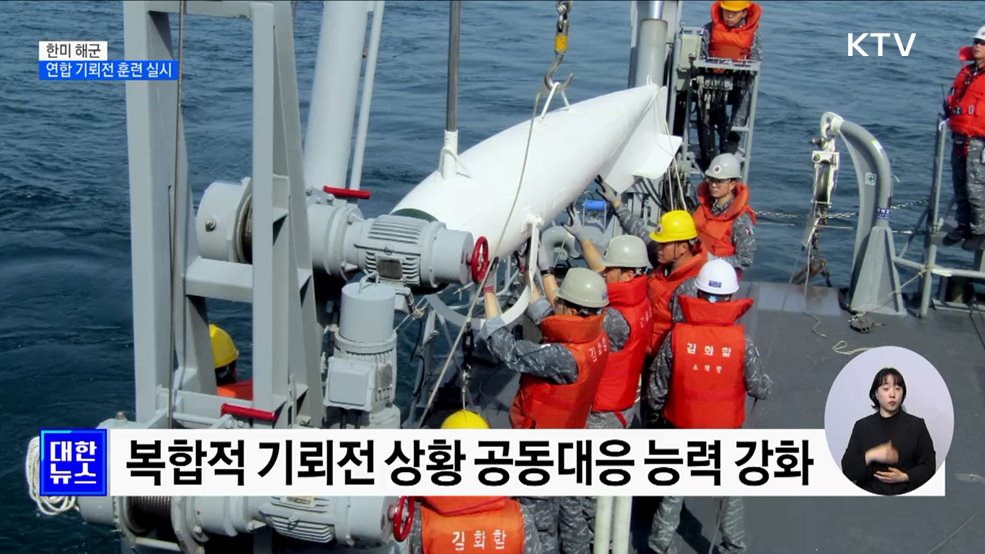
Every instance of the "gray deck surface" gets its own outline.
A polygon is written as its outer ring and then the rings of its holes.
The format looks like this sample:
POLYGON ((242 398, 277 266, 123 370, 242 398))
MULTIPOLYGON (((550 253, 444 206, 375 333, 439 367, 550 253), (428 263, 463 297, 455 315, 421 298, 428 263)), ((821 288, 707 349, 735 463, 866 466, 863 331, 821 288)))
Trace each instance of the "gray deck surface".
MULTIPOLYGON (((954 476, 959 473, 985 474, 985 324, 985 315, 935 311, 924 321, 914 317, 872 316, 880 324, 870 334, 861 334, 848 327, 849 316, 838 307, 837 290, 812 286, 805 295, 803 287, 779 284, 753 283, 744 285, 740 295, 753 297, 758 304, 742 321, 755 340, 774 386, 770 399, 759 403, 749 423, 756 428, 822 428, 828 390, 840 370, 851 357, 833 352, 832 345, 841 338, 849 343, 849 349, 890 345, 906 347, 918 352, 938 368, 949 388, 955 411, 954 437, 947 459, 946 498, 747 498, 745 517, 749 551, 775 553, 810 552, 870 552, 874 553, 985 552, 985 484, 959 482, 954 476), (820 322, 804 314, 805 306, 820 322), (827 338, 812 333, 812 327, 827 338)), ((507 415, 518 381, 507 372, 488 373, 488 368, 476 367, 473 380, 473 395, 494 427, 509 428, 507 415)), ((677 543, 681 552, 707 552, 717 523, 712 498, 696 498, 686 501, 677 543)), ((634 504, 634 545, 643 552, 656 499, 637 498, 634 504)))

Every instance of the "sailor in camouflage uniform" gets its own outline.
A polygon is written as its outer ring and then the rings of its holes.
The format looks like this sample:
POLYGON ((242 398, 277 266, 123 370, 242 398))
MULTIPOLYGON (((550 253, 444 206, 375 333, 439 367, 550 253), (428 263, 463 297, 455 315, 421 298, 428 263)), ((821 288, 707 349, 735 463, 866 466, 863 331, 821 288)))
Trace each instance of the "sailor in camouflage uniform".
MULTIPOLYGON (((698 205, 692 214, 702 247, 707 251, 709 259, 723 258, 739 271, 739 275, 753 264, 756 249, 755 230, 755 213, 749 205, 749 186, 739 181, 742 166, 733 154, 723 154, 715 157, 706 173, 706 180, 699 184, 697 189, 698 205)), ((624 206, 617 191, 600 179, 599 184, 599 194, 612 205, 621 226, 626 233, 638 236, 651 246, 653 241, 647 223, 624 206)))
MULTIPOLYGON (((640 384, 640 377, 651 331, 651 307, 647 297, 647 255, 645 243, 638 237, 631 235, 620 235, 611 239, 603 257, 575 214, 569 211, 570 222, 565 228, 580 242, 585 260, 591 269, 602 274, 606 281, 609 298, 606 319, 620 324, 606 326, 611 346, 609 360, 596 394, 588 425, 588 429, 625 429, 635 422, 640 384)), ((596 498, 592 496, 581 497, 582 509, 575 505, 562 504, 561 519, 562 537, 586 528, 593 532, 576 546, 562 543, 563 552, 590 552, 595 522, 596 498)))
POLYGON ((954 79, 950 95, 946 99, 944 108, 952 134, 952 179, 956 209, 957 227, 948 233, 943 240, 944 245, 952 245, 963 241, 962 248, 969 251, 985 250, 985 99, 985 25, 973 36, 973 44, 959 51, 960 60, 973 62, 964 66, 954 79))
MULTIPOLYGON (((752 299, 730 300, 739 287, 734 269, 724 260, 712 260, 702 268, 696 280, 697 297, 680 296, 680 307, 685 321, 677 324, 668 336, 654 361, 647 384, 649 414, 660 414, 655 420, 646 422, 648 427, 673 428, 741 428, 745 418, 745 395, 761 400, 768 397, 773 382, 763 370, 756 346, 736 322, 752 305, 752 299), (701 393, 715 392, 716 400, 702 399, 701 393), (740 349, 744 352, 741 361, 735 355, 740 349), (689 378, 677 377, 686 371, 689 378), (728 395, 725 391, 743 391, 728 395)), ((663 553, 674 552, 674 536, 679 523, 683 497, 664 497, 654 518, 648 543, 651 552, 663 553)), ((723 498, 718 511, 721 552, 740 553, 745 550, 742 498, 723 498)))
MULTIPOLYGON (((539 327, 544 337, 543 344, 515 339, 502 319, 494 288, 490 286, 485 289, 486 322, 479 334, 492 355, 508 368, 521 373, 520 389, 509 415, 514 428, 585 428, 595 391, 607 361, 610 347, 607 333, 624 342, 629 330, 625 320, 618 321, 604 309, 608 302, 605 283, 601 276, 585 268, 570 269, 559 288, 544 255, 542 259, 545 289, 555 308, 542 297, 536 287, 531 291, 531 303, 526 313, 539 327)), ((563 502, 569 514, 578 518, 581 513, 581 500, 544 497, 525 497, 517 499, 531 509, 544 552, 559 552, 558 534, 559 511, 563 502)), ((591 534, 582 514, 581 523, 567 519, 561 529, 561 543, 576 551, 577 545, 590 545, 591 534)))

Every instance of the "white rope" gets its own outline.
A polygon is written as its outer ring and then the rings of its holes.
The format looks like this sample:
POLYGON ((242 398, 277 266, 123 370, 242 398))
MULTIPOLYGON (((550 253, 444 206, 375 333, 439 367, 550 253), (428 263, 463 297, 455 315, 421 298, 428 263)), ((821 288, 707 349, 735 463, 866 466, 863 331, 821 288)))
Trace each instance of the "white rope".
MULTIPOLYGON (((482 290, 490 275, 498 270, 498 257, 495 264, 488 268, 471 301, 468 306, 463 324, 460 329, 458 334, 451 347, 429 397, 419 421, 419 425, 423 425, 426 417, 429 412, 447 370, 454 358, 457 349, 465 332, 473 318, 473 311, 478 301, 483 295, 482 290)), ((533 129, 536 119, 537 110, 542 91, 538 91, 535 97, 523 158, 520 175, 510 209, 494 248, 498 249, 505 235, 515 211, 522 186, 528 161, 533 129)))
POLYGON ((41 512, 46 515, 57 515, 78 508, 76 502, 76 496, 40 496, 40 462, 41 454, 39 437, 34 437, 30 441, 25 462, 25 472, 30 496, 35 502, 41 512))
POLYGON ((862 347, 850 350, 843 350, 848 346, 848 342, 844 340, 838 340, 832 347, 832 349, 835 353, 848 356, 865 351, 867 351, 876 347, 862 347))

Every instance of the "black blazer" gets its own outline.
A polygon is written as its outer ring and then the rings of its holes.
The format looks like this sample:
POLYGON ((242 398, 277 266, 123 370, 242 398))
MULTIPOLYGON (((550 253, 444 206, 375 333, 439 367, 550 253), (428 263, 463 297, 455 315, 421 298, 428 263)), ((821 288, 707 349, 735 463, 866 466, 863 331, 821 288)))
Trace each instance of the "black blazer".
POLYGON ((936 457, 932 439, 923 419, 901 411, 895 417, 900 417, 892 436, 886 436, 879 413, 860 419, 855 423, 848 446, 842 460, 842 470, 846 477, 865 490, 882 495, 896 495, 911 491, 922 485, 932 477, 936 470, 936 457), (877 461, 865 466, 865 452, 869 449, 890 440, 899 453, 899 460, 895 467, 909 475, 909 482, 888 484, 880 481, 873 476, 876 471, 883 471, 891 467, 877 461))

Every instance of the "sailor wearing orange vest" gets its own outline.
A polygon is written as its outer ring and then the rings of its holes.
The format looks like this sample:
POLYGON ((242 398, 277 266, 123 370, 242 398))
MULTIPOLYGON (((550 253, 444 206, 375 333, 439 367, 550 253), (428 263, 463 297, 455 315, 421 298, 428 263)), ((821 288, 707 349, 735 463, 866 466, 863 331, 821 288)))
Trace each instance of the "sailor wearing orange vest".
POLYGON ((749 1, 723 0, 712 4, 711 9, 711 20, 702 30, 702 59, 723 58, 735 60, 761 61, 761 44, 758 32, 758 26, 762 13, 761 7, 756 3, 749 1))
POLYGON ((754 229, 756 218, 755 213, 749 205, 749 186, 739 181, 741 173, 739 160, 732 154, 724 153, 715 157, 705 173, 706 179, 696 188, 699 204, 695 210, 693 216, 699 239, 711 258, 723 258, 738 271, 741 280, 742 271, 752 265, 756 248, 754 229))
POLYGON ((951 93, 946 100, 947 117, 952 133, 952 179, 957 207, 956 217, 958 226, 944 237, 944 245, 952 245, 964 241, 961 248, 971 251, 982 250, 985 245, 985 77, 985 25, 975 34, 970 56, 973 62, 963 67, 954 80, 951 93))
POLYGON ((647 356, 655 355, 674 322, 671 310, 672 300, 681 294, 692 295, 696 292, 692 278, 696 275, 708 258, 703 246, 697 239, 698 235, 692 216, 684 210, 669 211, 662 215, 657 228, 651 232, 646 223, 623 205, 619 193, 598 177, 599 193, 613 208, 621 226, 626 233, 642 238, 647 244, 650 261, 654 268, 648 278, 648 294, 652 308, 653 331, 647 348, 647 356))
MULTIPOLYGON (((591 239, 583 233, 580 223, 572 213, 572 222, 566 227, 580 242, 585 260, 591 269, 602 274, 606 282, 609 299, 607 314, 615 310, 617 317, 627 322, 629 329, 628 337, 610 338, 611 348, 608 362, 597 390, 587 425, 588 429, 625 429, 633 422, 640 388, 640 378, 651 333, 651 307, 647 297, 647 271, 649 264, 645 245, 641 238, 631 235, 620 235, 610 239, 603 257, 591 239)), ((563 552, 586 553, 591 552, 596 508, 596 497, 589 496, 580 498, 580 506, 571 498, 562 499, 560 516, 563 552), (574 545, 564 541, 579 527, 592 531, 576 534, 581 540, 574 545)))
POLYGON ((236 364, 239 353, 230 335, 223 328, 211 323, 209 327, 217 385, 217 392, 218 396, 248 400, 252 400, 252 379, 237 382, 236 364))
POLYGON ((610 341, 609 360, 595 396, 592 412, 588 420, 588 428, 627 428, 635 413, 634 406, 638 397, 640 376, 651 332, 652 320, 652 309, 647 299, 647 272, 649 265, 645 243, 638 237, 631 235, 621 235, 611 238, 603 257, 574 214, 570 212, 571 222, 564 227, 580 242, 584 258, 590 269, 601 274, 605 280, 609 299, 604 326, 610 341))
MULTIPOLYGON (((570 269, 555 294, 552 316, 543 310, 546 303, 535 286, 531 292, 531 303, 526 313, 538 325, 543 336, 543 344, 514 339, 501 316, 494 286, 484 287, 486 321, 479 333, 480 340, 484 340, 490 353, 506 367, 521 374, 520 386, 509 414, 513 428, 581 429, 585 427, 597 387, 608 359, 609 341, 603 328, 603 310, 608 303, 605 282, 601 276, 585 268, 570 269)), ((560 500, 556 498, 537 498, 525 497, 518 500, 532 508, 543 548, 548 552, 558 552, 558 520, 560 500)), ((550 297, 556 282, 552 274, 543 278, 550 297)), ((587 529, 575 529, 576 533, 587 533, 587 529)))
MULTIPOLYGON (((767 398, 773 383, 762 367, 757 349, 737 320, 752 307, 752 299, 732 300, 732 296, 740 287, 733 267, 722 260, 713 260, 704 265, 697 278, 698 297, 680 297, 685 320, 674 327, 653 363, 647 384, 650 414, 662 414, 658 421, 647 421, 649 427, 692 428, 740 428, 745 420, 745 395, 761 400, 767 398)), ((648 543, 652 552, 663 553, 673 551, 674 534, 678 526, 683 497, 664 497, 654 518, 648 543)), ((721 541, 719 552, 745 552, 742 498, 724 498, 719 517, 721 541)))
MULTIPOLYGON (((451 496, 447 497, 418 497, 408 540, 410 554, 442 554, 452 552, 476 553, 487 552, 501 552, 507 554, 548 554, 542 549, 532 510, 513 499, 502 497, 451 496)), ((441 429, 489 429, 488 423, 477 413, 467 410, 461 410, 450 415, 441 425, 441 429)))
MULTIPOLYGON (((757 27, 763 11, 758 4, 747 1, 722 0, 711 5, 711 21, 702 29, 701 59, 710 58, 761 61, 761 44, 757 27)), ((720 150, 736 153, 739 142, 739 136, 731 131, 733 127, 746 125, 751 98, 750 93, 750 83, 747 73, 733 74, 733 88, 725 99, 710 106, 710 114, 703 114, 705 103, 698 103, 699 121, 708 122, 709 126, 699 125, 699 139, 701 146, 700 167, 706 168, 709 160, 720 150), (721 138, 721 144, 716 148, 714 137, 716 130, 721 138), (732 108, 731 121, 726 114, 726 105, 732 108)))
POLYGON ((708 256, 697 237, 697 231, 691 215, 681 209, 665 213, 661 218, 659 226, 650 234, 650 238, 656 246, 656 260, 657 264, 648 281, 648 294, 653 311, 653 322, 651 336, 648 347, 648 355, 652 357, 657 353, 674 324, 672 305, 674 300, 683 295, 692 295, 696 293, 695 283, 693 279, 708 260, 708 256))

